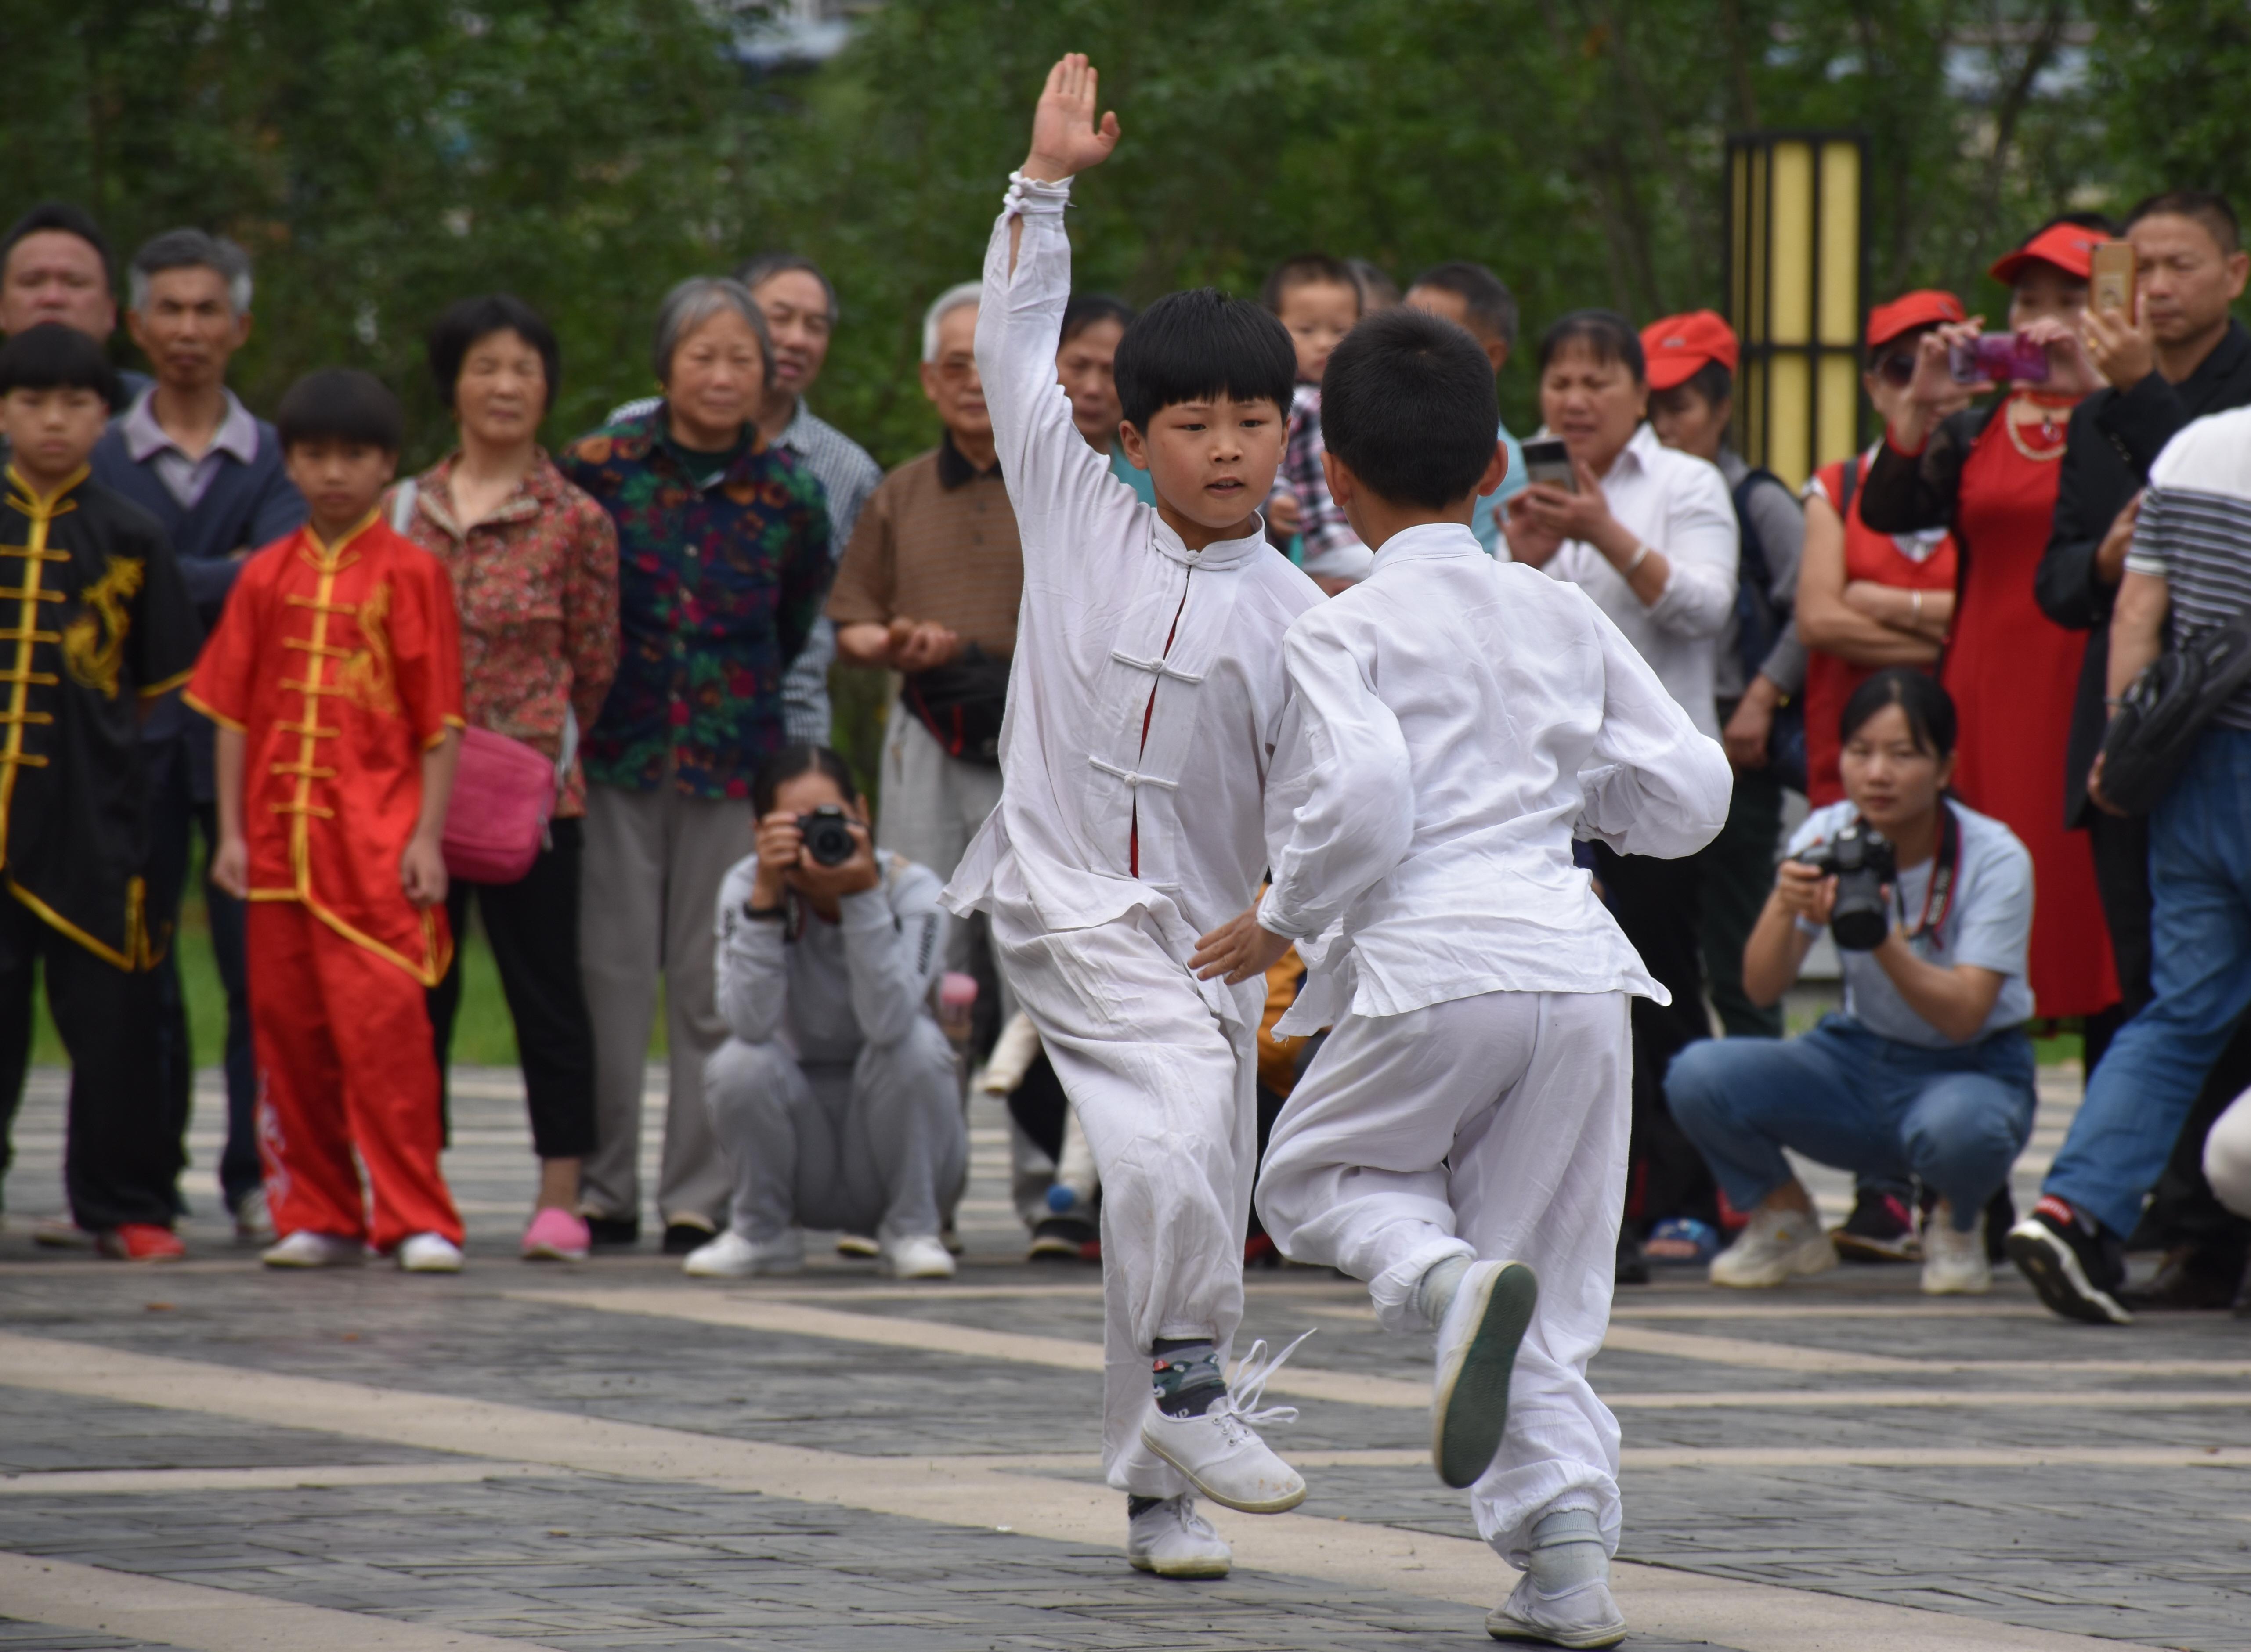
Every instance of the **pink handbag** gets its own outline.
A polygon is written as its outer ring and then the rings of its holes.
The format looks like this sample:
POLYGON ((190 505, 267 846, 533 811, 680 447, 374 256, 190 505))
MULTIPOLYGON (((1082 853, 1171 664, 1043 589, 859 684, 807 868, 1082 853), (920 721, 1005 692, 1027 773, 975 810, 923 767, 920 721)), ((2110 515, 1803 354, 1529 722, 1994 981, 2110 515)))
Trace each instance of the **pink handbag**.
MULTIPOLYGON (((524 878, 547 840, 547 828, 575 755, 578 730, 574 715, 566 708, 560 760, 551 760, 528 744, 482 728, 465 728, 440 844, 449 877, 476 883, 509 884, 524 878)), ((402 534, 412 519, 418 489, 412 479, 401 486, 393 500, 391 523, 402 534)))
POLYGON ((442 839, 442 851, 449 876, 474 883, 508 884, 519 881, 529 872, 544 843, 558 794, 560 766, 525 743, 484 729, 466 728, 442 839))

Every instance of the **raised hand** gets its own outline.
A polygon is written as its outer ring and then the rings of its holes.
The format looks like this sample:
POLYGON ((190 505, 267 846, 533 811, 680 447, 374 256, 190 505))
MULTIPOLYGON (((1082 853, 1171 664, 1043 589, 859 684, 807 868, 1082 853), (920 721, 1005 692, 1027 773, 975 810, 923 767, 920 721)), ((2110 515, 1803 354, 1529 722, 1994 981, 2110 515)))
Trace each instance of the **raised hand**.
POLYGON ((1035 109, 1030 150, 1021 169, 1024 176, 1047 182, 1062 182, 1107 159, 1119 139, 1120 129, 1115 112, 1105 112, 1097 125, 1098 75, 1084 53, 1069 53, 1051 68, 1035 109))

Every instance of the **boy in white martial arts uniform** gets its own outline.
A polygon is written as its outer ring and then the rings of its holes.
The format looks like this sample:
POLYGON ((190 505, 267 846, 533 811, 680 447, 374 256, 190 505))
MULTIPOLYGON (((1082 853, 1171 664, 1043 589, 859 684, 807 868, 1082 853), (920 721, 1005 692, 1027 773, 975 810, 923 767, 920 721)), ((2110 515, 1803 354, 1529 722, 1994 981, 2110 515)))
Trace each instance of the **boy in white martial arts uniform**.
POLYGON ((1402 308, 1362 321, 1332 356, 1325 380, 1326 460, 1334 497, 1376 559, 1368 579, 1293 623, 1285 646, 1292 697, 1269 785, 1274 881, 1260 904, 1208 937, 1195 960, 1201 973, 1252 982, 1294 937, 1312 957, 1308 987, 1277 1030, 1286 1034, 1341 1016, 1274 1126, 1259 1182, 1258 1213, 1284 1254, 1364 1278, 1386 1329, 1438 1329, 1432 1450, 1442 1479, 1472 1492, 1480 1533, 1527 1575, 1486 1625, 1495 1638, 1597 1648, 1624 1637, 1606 1579, 1619 1524, 1617 1425, 1584 1377, 1606 1329, 1629 1137, 1629 994, 1663 995, 1572 861, 1573 836, 1597 837, 1622 853, 1680 857, 1707 843, 1728 812, 1729 767, 1611 621, 1579 590, 1486 556, 1468 527, 1475 498, 1501 481, 1492 374, 1482 349, 1451 322, 1402 308))
POLYGON ((1282 326, 1259 307, 1209 290, 1174 294, 1149 307, 1124 335, 1114 363, 1128 460, 1151 473, 1159 503, 1145 506, 1077 430, 1053 365, 1071 272, 1063 217, 1072 175, 1107 157, 1119 135, 1114 114, 1095 126, 1096 74, 1078 55, 1056 64, 1037 107, 1030 154, 1012 183, 987 256, 976 356, 1022 543, 1025 586, 1002 744, 1003 798, 966 854, 945 898, 956 915, 987 910, 1000 960, 1078 1114, 1102 1179, 1107 1357, 1104 1453, 1109 1483, 1129 1495, 1129 1559, 1161 1575, 1219 1576, 1231 1563, 1229 1548, 1195 1511, 1192 1491, 1247 1512, 1278 1512, 1303 1500, 1304 1481, 1257 1437, 1257 1346, 1229 1392, 1223 1370, 1243 1310, 1242 1257, 1255 1162, 1255 1038, 1264 999, 1260 984, 1198 983, 1187 964, 1197 936, 1250 901, 1263 874, 1264 775, 1285 701, 1279 640, 1292 620, 1322 600, 1315 585, 1267 544, 1256 508, 1271 490, 1283 442, 1295 356, 1282 326))

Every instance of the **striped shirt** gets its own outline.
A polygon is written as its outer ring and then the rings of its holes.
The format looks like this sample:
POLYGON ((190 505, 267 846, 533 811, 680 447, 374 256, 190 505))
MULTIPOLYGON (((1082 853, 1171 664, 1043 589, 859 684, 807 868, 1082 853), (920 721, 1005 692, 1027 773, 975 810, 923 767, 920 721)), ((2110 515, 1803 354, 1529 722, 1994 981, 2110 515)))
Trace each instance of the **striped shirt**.
MULTIPOLYGON (((2129 570, 2167 582, 2171 635, 2176 645, 2231 621, 2251 606, 2251 407, 2211 414, 2186 425, 2167 445, 2152 467, 2126 566, 2129 570)), ((2219 726, 2251 730, 2251 686, 2238 692, 2213 719, 2219 726)))

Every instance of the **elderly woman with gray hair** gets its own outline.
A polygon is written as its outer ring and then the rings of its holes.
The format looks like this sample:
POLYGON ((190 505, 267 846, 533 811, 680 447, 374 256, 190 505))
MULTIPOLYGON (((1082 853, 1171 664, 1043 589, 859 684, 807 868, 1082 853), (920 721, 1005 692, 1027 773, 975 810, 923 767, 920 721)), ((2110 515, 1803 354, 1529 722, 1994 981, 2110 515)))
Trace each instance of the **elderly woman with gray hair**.
POLYGON ((559 459, 563 473, 611 514, 620 538, 620 659, 616 679, 580 750, 587 786, 581 916, 582 970, 595 1039, 597 1148, 582 1167, 582 1205, 596 1246, 631 1244, 639 1239, 638 1160, 644 1067, 660 971, 666 987, 669 1090, 657 1201, 668 1254, 685 1254, 724 1227, 731 1189, 703 1099, 703 1064, 728 1035, 715 1006, 713 914, 724 873, 751 848, 751 780, 763 758, 784 743, 782 678, 810 633, 829 571, 829 522, 821 487, 797 458, 762 439, 755 419, 774 360, 765 319, 749 291, 733 280, 697 278, 675 286, 659 309, 653 361, 664 398, 653 409, 572 442, 559 459))

